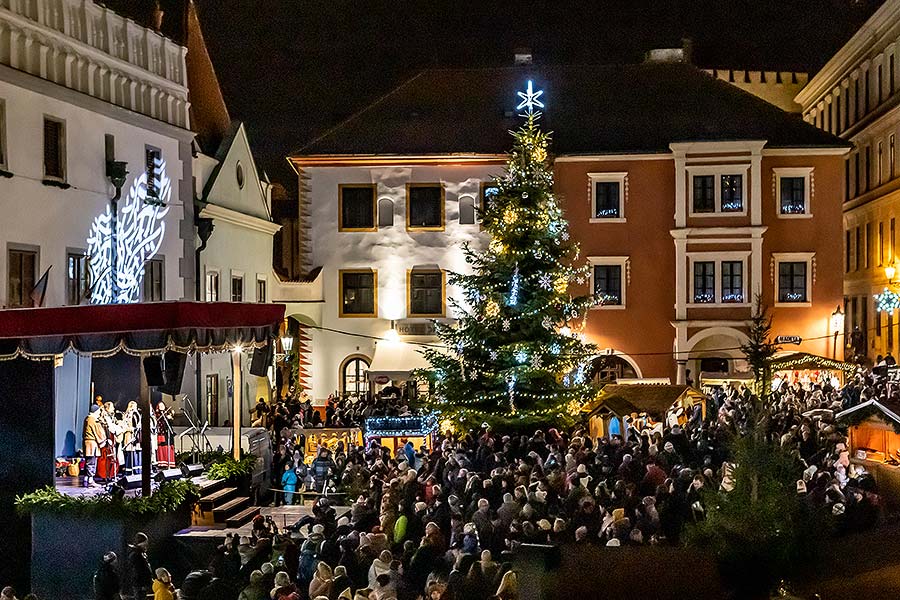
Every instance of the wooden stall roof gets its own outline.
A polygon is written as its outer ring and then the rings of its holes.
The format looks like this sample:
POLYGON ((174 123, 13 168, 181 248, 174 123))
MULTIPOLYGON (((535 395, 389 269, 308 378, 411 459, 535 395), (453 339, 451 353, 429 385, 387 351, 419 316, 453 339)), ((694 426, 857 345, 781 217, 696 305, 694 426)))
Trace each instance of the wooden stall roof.
POLYGON ((706 398, 701 392, 687 385, 625 385, 607 384, 598 396, 584 407, 583 412, 592 414, 604 408, 620 416, 636 413, 645 413, 658 420, 662 420, 669 409, 677 402, 684 399, 690 399, 694 401, 701 401, 706 398))

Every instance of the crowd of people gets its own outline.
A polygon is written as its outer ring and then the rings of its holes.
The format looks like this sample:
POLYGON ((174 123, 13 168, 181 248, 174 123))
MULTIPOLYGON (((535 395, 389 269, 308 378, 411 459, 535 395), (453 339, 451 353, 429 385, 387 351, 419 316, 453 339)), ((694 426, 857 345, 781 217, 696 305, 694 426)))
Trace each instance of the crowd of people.
POLYGON ((336 428, 363 427, 366 418, 373 416, 398 416, 411 414, 410 406, 401 389, 390 384, 377 394, 349 395, 345 396, 335 393, 328 398, 324 414, 314 408, 308 395, 302 393, 285 401, 268 405, 261 397, 252 411, 253 425, 268 428, 275 436, 286 430, 313 428, 336 428))
MULTIPOLYGON (((278 405, 269 414, 279 447, 279 481, 293 473, 293 492, 308 481, 318 489, 338 489, 347 500, 338 506, 325 496, 318 499, 310 515, 280 530, 270 518, 256 517, 250 536, 228 536, 205 569, 189 573, 176 593, 165 569, 152 570, 146 559, 146 538, 135 540, 123 569, 114 554, 105 556, 95 579, 98 600, 119 598, 104 591, 119 586, 124 598, 152 593, 155 600, 237 599, 242 600, 373 600, 516 599, 520 591, 511 559, 521 544, 631 546, 680 543, 685 525, 705 519, 709 490, 730 491, 734 485, 731 441, 753 427, 753 395, 741 386, 717 388, 707 395, 705 416, 698 406, 681 418, 667 420, 667 428, 638 419, 624 421, 624 434, 593 440, 582 427, 563 432, 552 428, 523 435, 497 433, 485 424, 480 430, 440 436, 430 448, 405 445, 393 453, 375 440, 364 446, 341 442, 334 449, 322 447, 309 465, 295 435, 284 433, 291 421, 313 422, 309 402, 285 405, 282 418, 278 405)), ((871 475, 850 461, 846 437, 832 416, 841 410, 887 393, 884 381, 870 372, 859 372, 840 388, 827 379, 818 382, 780 381, 768 400, 772 408, 764 434, 798 459, 796 490, 801 501, 831 513, 840 533, 871 526, 879 520, 882 504, 871 475)), ((384 407, 378 400, 365 403, 333 400, 324 423, 338 423, 384 407)))

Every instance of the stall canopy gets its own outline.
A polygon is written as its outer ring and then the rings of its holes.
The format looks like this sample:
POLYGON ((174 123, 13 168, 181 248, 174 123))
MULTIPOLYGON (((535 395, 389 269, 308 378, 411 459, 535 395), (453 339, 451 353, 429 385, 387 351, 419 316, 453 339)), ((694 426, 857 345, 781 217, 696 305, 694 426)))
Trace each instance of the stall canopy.
POLYGON ((583 412, 593 414, 604 408, 618 416, 622 416, 645 413, 656 421, 662 421, 665 417, 667 412, 677 403, 693 404, 705 401, 705 396, 695 389, 685 385, 620 385, 610 384, 605 386, 595 400, 589 403, 583 408, 583 412))
POLYGON ((848 373, 854 372, 858 369, 858 365, 827 358, 807 353, 798 352, 781 356, 777 356, 772 358, 769 363, 772 370, 776 371, 799 370, 827 370, 842 371, 848 373))
POLYGON ((374 354, 368 373, 370 379, 380 376, 386 376, 392 380, 407 380, 413 370, 430 368, 430 364, 420 351, 420 346, 407 343, 382 340, 376 343, 374 354))
POLYGON ((13 309, 0 311, 0 361, 17 358, 48 359, 70 350, 82 354, 103 357, 122 352, 133 354, 158 354, 166 351, 189 352, 213 352, 229 350, 236 347, 251 348, 264 346, 278 333, 285 311, 284 305, 266 304, 175 302, 106 305, 89 305, 53 308, 13 309))
POLYGON ((872 399, 847 409, 838 413, 835 417, 836 422, 843 425, 857 425, 872 417, 877 418, 889 424, 896 430, 900 430, 900 403, 893 401, 872 399))

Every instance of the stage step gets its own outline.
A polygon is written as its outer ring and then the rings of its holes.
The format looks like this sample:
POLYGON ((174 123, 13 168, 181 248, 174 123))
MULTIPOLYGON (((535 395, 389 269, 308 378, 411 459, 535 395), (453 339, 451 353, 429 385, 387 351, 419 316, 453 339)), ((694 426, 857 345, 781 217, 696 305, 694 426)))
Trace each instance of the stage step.
POLYGON ((238 528, 250 521, 258 515, 260 514, 260 507, 256 506, 251 506, 240 512, 227 518, 225 522, 226 524, 226 528, 238 528))
POLYGON ((197 502, 199 504, 201 511, 210 511, 215 509, 219 505, 228 500, 237 490, 237 488, 231 487, 225 487, 211 493, 210 494, 200 498, 197 502))
POLYGON ((212 509, 214 523, 224 523, 228 517, 237 512, 244 510, 250 501, 250 497, 236 497, 221 505, 212 509))

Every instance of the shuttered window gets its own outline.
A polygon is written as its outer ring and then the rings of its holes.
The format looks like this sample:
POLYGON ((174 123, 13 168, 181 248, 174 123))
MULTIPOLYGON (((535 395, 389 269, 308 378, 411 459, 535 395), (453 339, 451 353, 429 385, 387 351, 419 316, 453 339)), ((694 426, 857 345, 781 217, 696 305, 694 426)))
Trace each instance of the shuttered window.
POLYGON ((8 292, 7 305, 12 308, 23 307, 33 307, 31 293, 34 288, 36 279, 37 253, 32 251, 18 250, 8 250, 8 292))
POLYGON ((44 176, 48 178, 61 180, 65 178, 65 157, 64 150, 65 142, 63 124, 59 121, 45 117, 44 122, 44 176))

